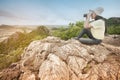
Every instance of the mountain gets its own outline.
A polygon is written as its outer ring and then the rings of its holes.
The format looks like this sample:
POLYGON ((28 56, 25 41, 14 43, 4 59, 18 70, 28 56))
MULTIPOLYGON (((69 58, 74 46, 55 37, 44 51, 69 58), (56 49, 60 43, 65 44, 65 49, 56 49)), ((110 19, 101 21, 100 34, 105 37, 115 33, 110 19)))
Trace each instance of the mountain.
POLYGON ((21 56, 21 60, 19 62, 11 64, 8 68, 5 69, 0 72, 0 80, 120 80, 120 47, 118 46, 113 46, 109 44, 104 42, 98 45, 88 45, 82 44, 78 41, 73 39, 70 39, 66 41, 62 40, 61 39, 56 37, 48 36, 48 37, 42 40, 38 40, 31 42, 29 46, 25 48, 24 52, 21 56))

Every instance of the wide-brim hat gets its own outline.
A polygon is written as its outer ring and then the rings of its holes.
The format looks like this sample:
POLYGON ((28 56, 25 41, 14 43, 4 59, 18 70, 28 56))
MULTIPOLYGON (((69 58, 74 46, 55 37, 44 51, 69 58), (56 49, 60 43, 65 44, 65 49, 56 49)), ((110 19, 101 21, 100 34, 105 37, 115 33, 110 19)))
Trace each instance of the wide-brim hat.
POLYGON ((94 10, 91 11, 95 12, 97 15, 101 15, 104 10, 102 7, 99 7, 94 10))

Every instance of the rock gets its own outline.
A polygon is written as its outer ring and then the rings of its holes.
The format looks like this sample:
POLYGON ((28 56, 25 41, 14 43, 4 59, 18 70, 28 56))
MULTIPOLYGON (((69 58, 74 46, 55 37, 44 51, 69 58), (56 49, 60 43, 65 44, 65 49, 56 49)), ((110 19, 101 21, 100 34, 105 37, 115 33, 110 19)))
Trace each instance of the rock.
POLYGON ((19 76, 21 75, 20 66, 19 64, 11 64, 8 68, 3 70, 0 74, 0 80, 18 80, 19 76))
POLYGON ((19 79, 20 80, 36 80, 35 74, 34 74, 29 70, 28 70, 22 74, 21 75, 19 79))
POLYGON ((102 43, 98 45, 89 45, 81 44, 79 41, 72 39, 65 41, 60 39, 60 38, 50 36, 42 40, 38 40, 34 41, 25 49, 23 54, 21 56, 21 60, 0 72, 0 80, 15 80, 13 79, 20 80, 119 80, 120 78, 120 58, 119 60, 120 54, 120 47, 114 46, 104 43, 102 43))
POLYGON ((105 43, 119 47, 120 45, 120 35, 108 35, 108 37, 107 35, 103 41, 103 43, 105 43))
POLYGON ((49 54, 48 57, 49 58, 45 61, 44 61, 40 67, 39 72, 39 76, 40 80, 69 80, 69 71, 66 64, 65 65, 65 61, 64 63, 63 61, 58 58, 60 57, 57 57, 57 56, 53 54, 49 54))

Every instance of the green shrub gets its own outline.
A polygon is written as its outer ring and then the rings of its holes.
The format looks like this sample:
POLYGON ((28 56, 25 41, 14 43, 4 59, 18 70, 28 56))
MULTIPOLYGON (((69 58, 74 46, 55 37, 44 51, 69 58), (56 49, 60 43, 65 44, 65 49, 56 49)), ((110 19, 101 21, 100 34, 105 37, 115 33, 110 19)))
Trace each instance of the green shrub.
POLYGON ((110 26, 109 28, 108 26, 108 31, 106 31, 110 34, 120 34, 120 26, 110 26))
POLYGON ((72 23, 69 24, 68 28, 64 27, 66 28, 62 27, 58 28, 53 30, 52 34, 57 37, 61 37, 59 38, 66 40, 71 38, 74 37, 78 36, 78 35, 82 29, 83 27, 83 22, 76 22, 76 24, 72 23))

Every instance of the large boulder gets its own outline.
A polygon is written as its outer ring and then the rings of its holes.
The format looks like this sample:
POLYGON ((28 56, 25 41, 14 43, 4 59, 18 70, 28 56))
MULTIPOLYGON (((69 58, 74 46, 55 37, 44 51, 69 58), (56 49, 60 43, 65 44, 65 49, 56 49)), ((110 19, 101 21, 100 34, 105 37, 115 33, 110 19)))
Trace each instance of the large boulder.
POLYGON ((114 46, 104 43, 102 43, 98 45, 89 45, 81 44, 79 41, 72 39, 65 41, 60 39, 60 38, 50 36, 42 40, 33 41, 24 51, 19 62, 13 64, 9 67, 0 72, 0 80, 44 80, 119 80, 120 78, 120 58, 119 60, 120 54, 120 47, 114 46))

